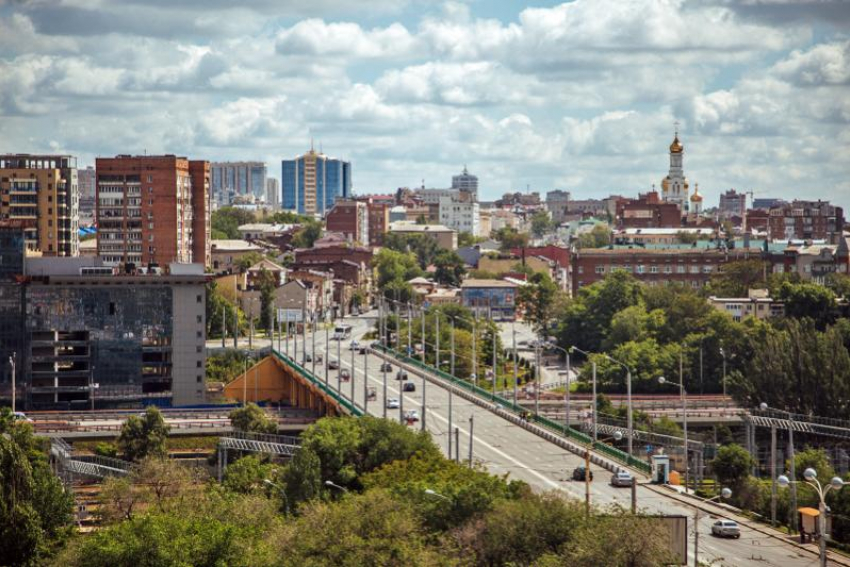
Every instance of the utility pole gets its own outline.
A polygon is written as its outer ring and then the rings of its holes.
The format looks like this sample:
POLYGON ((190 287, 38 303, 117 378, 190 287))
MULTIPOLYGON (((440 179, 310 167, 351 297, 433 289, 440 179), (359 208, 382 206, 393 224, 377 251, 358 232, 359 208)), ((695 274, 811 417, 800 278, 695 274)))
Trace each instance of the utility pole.
POLYGON ((470 416, 469 421, 469 468, 472 468, 473 464, 473 449, 474 437, 473 432, 474 420, 474 416, 470 416))
POLYGON ((497 368, 497 336, 498 328, 497 324, 493 321, 493 332, 492 336, 493 342, 493 362, 492 367, 493 371, 492 384, 492 399, 495 400, 496 396, 497 368))
POLYGON ((570 380, 571 367, 570 362, 570 356, 568 352, 565 353, 566 361, 566 366, 567 372, 565 390, 565 408, 566 412, 565 423, 565 433, 566 435, 571 426, 570 412, 571 405, 570 394, 570 389, 571 385, 570 380))
POLYGON ((226 348, 226 309, 224 303, 222 303, 222 314, 221 312, 222 320, 222 349, 226 348))
POLYGON ((539 348, 539 344, 535 344, 535 416, 539 416, 539 405, 540 383, 540 366, 541 360, 539 348))
POLYGON ((13 416, 16 411, 16 352, 13 352, 9 359, 11 367, 12 391, 11 405, 13 416))
MULTIPOLYGON (((795 469, 795 457, 793 421, 793 417, 789 412, 788 416, 789 420, 788 436, 789 444, 789 451, 790 473, 792 480, 796 480, 795 469)), ((789 525, 793 534, 797 529, 797 494, 796 483, 791 483, 790 487, 791 503, 790 509, 791 515, 791 520, 789 525)))
POLYGON ((512 322, 512 336, 513 358, 513 401, 514 409, 516 409, 517 405, 518 372, 518 359, 516 343, 516 339, 515 322, 512 322))
POLYGON ((594 443, 598 440, 597 425, 597 371, 596 363, 592 361, 592 417, 593 439, 594 443))
POLYGON ((775 425, 771 425, 771 450, 770 457, 771 461, 770 465, 771 481, 771 524, 774 528, 776 524, 777 492, 776 456, 777 444, 777 434, 775 425))

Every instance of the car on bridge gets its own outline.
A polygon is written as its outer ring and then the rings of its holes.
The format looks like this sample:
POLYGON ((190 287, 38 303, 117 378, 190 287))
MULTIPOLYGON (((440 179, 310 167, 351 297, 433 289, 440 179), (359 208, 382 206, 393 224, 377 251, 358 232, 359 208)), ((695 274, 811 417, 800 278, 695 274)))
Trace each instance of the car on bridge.
POLYGON ((404 413, 404 420, 409 423, 418 422, 420 418, 417 410, 409 410, 404 413))
POLYGON ((339 369, 340 367, 339 362, 336 360, 329 360, 327 364, 328 369, 333 370, 339 369))
POLYGON ((717 520, 712 526, 712 535, 719 537, 726 537, 738 539, 741 534, 739 525, 735 521, 729 520, 717 520))
POLYGON ((416 391, 416 387, 414 382, 404 382, 402 389, 403 392, 414 392, 416 391))
POLYGON ((351 377, 350 371, 346 369, 342 369, 339 374, 341 381, 346 382, 350 381, 351 377))
POLYGON ((358 353, 361 355, 365 355, 369 352, 368 351, 366 346, 360 346, 358 350, 358 353))
POLYGON ((407 372, 403 370, 399 370, 396 375, 396 380, 407 380, 408 376, 407 372))
POLYGON ((611 478, 611 485, 617 487, 629 487, 635 484, 635 477, 629 472, 624 470, 620 470, 614 474, 611 478))
POLYGON ((389 398, 386 403, 387 410, 388 409, 398 409, 400 404, 399 400, 396 398, 389 398))
MULTIPOLYGON (((584 466, 578 466, 573 470, 572 475, 572 480, 577 481, 585 481, 586 469, 584 466)), ((593 473, 591 470, 589 473, 589 481, 593 481, 593 473)))
POLYGON ((393 368, 392 367, 391 363, 387 362, 385 362, 381 364, 380 369, 381 372, 391 372, 393 368))

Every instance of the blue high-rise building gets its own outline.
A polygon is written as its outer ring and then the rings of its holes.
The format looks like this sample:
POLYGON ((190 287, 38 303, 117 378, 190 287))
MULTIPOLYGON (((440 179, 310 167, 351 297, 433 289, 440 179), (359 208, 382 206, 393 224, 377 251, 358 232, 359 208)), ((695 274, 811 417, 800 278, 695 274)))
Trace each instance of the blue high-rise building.
POLYGON ((282 208, 296 211, 300 214, 319 214, 324 215, 333 208, 334 202, 339 198, 348 198, 351 194, 351 163, 345 161, 329 157, 312 149, 309 152, 292 160, 282 160, 282 208))

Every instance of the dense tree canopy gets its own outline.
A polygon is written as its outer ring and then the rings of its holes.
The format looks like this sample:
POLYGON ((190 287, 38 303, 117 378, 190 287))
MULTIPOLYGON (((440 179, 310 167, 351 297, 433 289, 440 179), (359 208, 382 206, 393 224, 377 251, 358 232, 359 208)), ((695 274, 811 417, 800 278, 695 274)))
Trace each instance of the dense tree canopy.
POLYGON ((256 218, 253 212, 243 209, 235 207, 221 207, 213 212, 211 216, 211 229, 227 239, 240 239, 241 235, 238 230, 239 226, 256 222, 256 218))
POLYGON ((147 457, 161 457, 167 455, 166 441, 170 428, 166 423, 159 409, 152 406, 147 408, 142 416, 133 415, 129 416, 122 426, 117 442, 118 447, 124 459, 131 461, 139 461, 147 457))

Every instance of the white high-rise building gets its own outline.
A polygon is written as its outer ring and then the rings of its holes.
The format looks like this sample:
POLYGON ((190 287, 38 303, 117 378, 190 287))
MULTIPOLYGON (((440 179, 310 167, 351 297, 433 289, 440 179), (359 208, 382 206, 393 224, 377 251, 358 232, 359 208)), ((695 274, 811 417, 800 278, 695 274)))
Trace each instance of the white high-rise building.
POLYGON ((471 194, 471 201, 476 202, 478 201, 477 195, 478 193, 478 180, 477 176, 470 174, 465 165, 462 173, 452 177, 452 189, 463 191, 471 194))
POLYGON ((471 202, 461 201, 448 196, 440 197, 439 204, 439 216, 440 224, 453 229, 459 232, 467 232, 475 236, 480 236, 480 211, 478 202, 471 202))
POLYGON ((667 202, 676 203, 684 214, 688 209, 689 199, 689 187, 688 182, 683 172, 683 156, 684 148, 678 138, 678 132, 676 131, 674 139, 669 148, 670 164, 668 175, 661 182, 663 200, 667 202))
POLYGON ((274 178, 267 178, 266 183, 266 202, 272 209, 279 209, 280 207, 281 198, 280 185, 278 180, 274 178))

